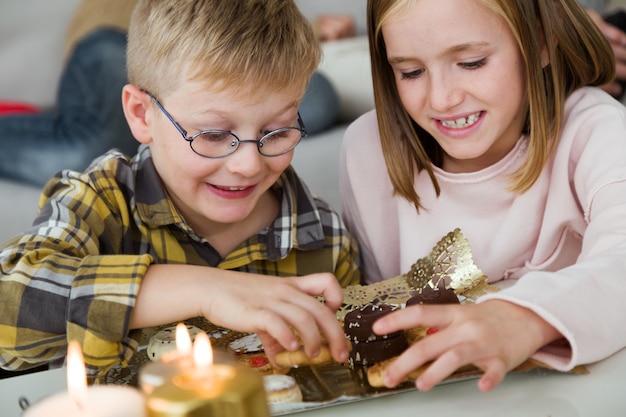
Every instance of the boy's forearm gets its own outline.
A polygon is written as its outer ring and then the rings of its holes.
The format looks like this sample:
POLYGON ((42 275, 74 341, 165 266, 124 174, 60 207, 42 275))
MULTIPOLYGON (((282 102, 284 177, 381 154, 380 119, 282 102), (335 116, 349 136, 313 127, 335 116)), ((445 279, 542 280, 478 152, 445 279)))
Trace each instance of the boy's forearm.
POLYGON ((214 268, 190 265, 156 264, 150 266, 142 281, 130 319, 130 329, 151 327, 180 321, 201 315, 202 297, 208 297, 210 293, 204 289, 212 273, 221 273, 225 272, 214 268))

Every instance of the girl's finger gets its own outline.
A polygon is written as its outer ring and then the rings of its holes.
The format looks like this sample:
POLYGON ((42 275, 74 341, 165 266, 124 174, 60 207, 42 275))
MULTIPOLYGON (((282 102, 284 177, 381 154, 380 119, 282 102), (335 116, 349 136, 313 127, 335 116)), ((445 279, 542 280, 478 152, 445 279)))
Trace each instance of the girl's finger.
POLYGON ((383 317, 375 322, 373 326, 373 331, 380 335, 394 332, 400 330, 422 326, 420 327, 437 328, 442 329, 450 325, 454 317, 454 311, 464 307, 458 306, 436 305, 414 305, 394 312, 383 317))

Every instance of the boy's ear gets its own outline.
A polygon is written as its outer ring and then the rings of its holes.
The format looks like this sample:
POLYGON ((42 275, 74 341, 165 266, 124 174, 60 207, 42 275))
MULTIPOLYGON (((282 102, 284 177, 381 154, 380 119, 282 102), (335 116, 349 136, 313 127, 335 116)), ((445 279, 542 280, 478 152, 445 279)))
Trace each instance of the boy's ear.
POLYGON ((136 140, 143 144, 149 144, 152 140, 150 125, 148 118, 148 107, 151 102, 150 96, 134 85, 128 84, 123 87, 122 96, 122 103, 124 113, 131 131, 136 140))

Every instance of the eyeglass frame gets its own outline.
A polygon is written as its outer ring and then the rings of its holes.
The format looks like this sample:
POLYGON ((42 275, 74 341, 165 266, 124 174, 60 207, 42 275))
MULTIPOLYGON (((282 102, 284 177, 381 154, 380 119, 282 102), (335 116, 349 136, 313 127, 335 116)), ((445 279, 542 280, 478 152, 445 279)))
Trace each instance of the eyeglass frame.
POLYGON ((188 142, 193 152, 200 156, 207 158, 216 159, 223 158, 232 154, 237 151, 242 143, 255 143, 258 151, 262 156, 271 157, 280 156, 292 151, 302 140, 308 136, 308 132, 301 117, 300 112, 297 113, 297 124, 301 127, 284 127, 273 130, 265 134, 258 140, 252 139, 242 140, 234 133, 230 131, 218 129, 211 129, 203 130, 189 137, 188 132, 182 127, 164 107, 154 95, 144 90, 141 90, 147 94, 162 112, 170 121, 182 136, 184 140, 188 142), (200 153, 194 149, 192 144, 195 139, 201 135, 212 133, 223 133, 232 136, 235 140, 236 146, 233 147, 232 151, 224 155, 216 156, 208 156, 200 153), (272 155, 266 155, 261 150, 265 139, 283 131, 293 129, 298 130, 301 135, 299 140, 290 148, 280 153, 272 155))

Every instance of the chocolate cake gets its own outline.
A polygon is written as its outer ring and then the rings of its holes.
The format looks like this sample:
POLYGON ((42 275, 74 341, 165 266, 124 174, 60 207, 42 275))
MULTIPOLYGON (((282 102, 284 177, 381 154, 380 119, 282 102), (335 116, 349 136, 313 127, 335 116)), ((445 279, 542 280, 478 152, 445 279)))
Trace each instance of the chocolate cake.
POLYGON ((372 330, 372 326, 375 321, 383 316, 392 312, 395 308, 388 304, 381 303, 379 304, 367 304, 346 314, 344 321, 344 330, 352 346, 349 363, 352 365, 359 365, 368 366, 401 354, 408 346, 407 341, 402 330, 386 335, 376 335, 372 330))
POLYGON ((441 280, 437 288, 433 288, 428 285, 421 289, 421 292, 415 291, 411 297, 406 302, 406 306, 409 306, 417 304, 460 304, 459 299, 452 288, 446 288, 444 282, 441 280))

